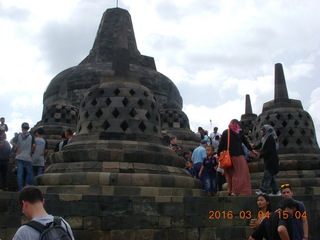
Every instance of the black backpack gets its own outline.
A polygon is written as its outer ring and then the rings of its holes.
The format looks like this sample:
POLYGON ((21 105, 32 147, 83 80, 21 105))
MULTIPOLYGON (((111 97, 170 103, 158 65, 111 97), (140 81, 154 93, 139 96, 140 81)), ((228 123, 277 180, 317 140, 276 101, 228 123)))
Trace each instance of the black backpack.
POLYGON ((39 232, 40 232, 39 240, 71 240, 70 234, 69 234, 68 230, 64 229, 61 224, 62 221, 60 217, 54 217, 54 218, 53 222, 50 222, 45 225, 33 220, 28 222, 29 223, 23 224, 33 228, 39 232))

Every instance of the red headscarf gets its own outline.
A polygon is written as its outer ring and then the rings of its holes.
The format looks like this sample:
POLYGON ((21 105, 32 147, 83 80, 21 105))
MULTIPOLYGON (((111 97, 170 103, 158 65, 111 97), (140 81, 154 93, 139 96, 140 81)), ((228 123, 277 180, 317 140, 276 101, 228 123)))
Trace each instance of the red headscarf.
POLYGON ((241 127, 239 125, 239 121, 235 119, 231 120, 231 121, 228 127, 234 132, 238 134, 241 132, 239 131, 242 131, 241 127))

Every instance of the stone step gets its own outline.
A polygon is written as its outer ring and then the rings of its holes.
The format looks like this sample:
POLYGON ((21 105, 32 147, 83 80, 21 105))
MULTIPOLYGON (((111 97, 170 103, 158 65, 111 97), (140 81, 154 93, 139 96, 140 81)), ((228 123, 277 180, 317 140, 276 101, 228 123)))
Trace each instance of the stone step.
POLYGON ((147 187, 125 186, 115 186, 93 185, 52 185, 50 186, 37 186, 45 193, 71 194, 91 195, 114 196, 132 196, 155 197, 196 197, 205 196, 205 192, 201 189, 181 188, 175 188, 153 187, 147 187))
MULTIPOLYGON (((276 176, 276 182, 279 187, 283 184, 290 184, 293 188, 297 188, 301 187, 306 188, 312 187, 316 187, 320 186, 320 178, 277 178, 276 176)), ((261 181, 262 177, 261 179, 257 180, 259 179, 251 180, 252 189, 253 188, 259 188, 261 181)))
MULTIPOLYGON (((284 171, 280 171, 276 176, 277 179, 284 178, 319 178, 320 176, 320 170, 316 169, 318 170, 296 170, 284 171)), ((261 180, 263 176, 263 172, 256 172, 250 174, 251 180, 261 180)))

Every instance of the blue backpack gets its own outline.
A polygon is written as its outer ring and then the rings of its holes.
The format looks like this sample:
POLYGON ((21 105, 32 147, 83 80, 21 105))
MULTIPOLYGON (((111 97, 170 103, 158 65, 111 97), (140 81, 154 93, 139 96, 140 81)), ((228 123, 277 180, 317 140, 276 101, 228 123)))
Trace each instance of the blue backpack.
POLYGON ((28 222, 29 223, 23 224, 29 226, 40 232, 39 240, 70 240, 72 239, 69 233, 66 229, 62 227, 61 223, 62 221, 60 217, 54 217, 54 218, 53 222, 50 222, 45 225, 33 220, 28 222))

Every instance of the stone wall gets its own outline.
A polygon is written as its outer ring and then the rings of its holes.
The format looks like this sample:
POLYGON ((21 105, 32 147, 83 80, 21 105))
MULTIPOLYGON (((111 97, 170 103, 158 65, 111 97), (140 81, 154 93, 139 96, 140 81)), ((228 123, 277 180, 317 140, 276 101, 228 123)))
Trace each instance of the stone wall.
MULTIPOLYGON (((45 194, 47 212, 63 217, 71 224, 76 240, 89 239, 103 239, 107 240, 122 239, 130 240, 135 239, 183 240, 240 239, 248 239, 251 232, 249 225, 249 214, 256 215, 256 197, 170 197, 163 196, 149 197, 102 196, 92 196, 77 194, 45 194), (220 215, 220 219, 209 219, 210 215, 214 217, 220 215)), ((17 193, 0 192, 0 240, 11 240, 18 227, 26 221, 25 217, 21 216, 17 193)), ((312 239, 320 239, 320 194, 316 195, 299 196, 295 198, 304 202, 308 211, 309 228, 312 239)), ((272 205, 274 208, 281 198, 272 197, 272 205)))

